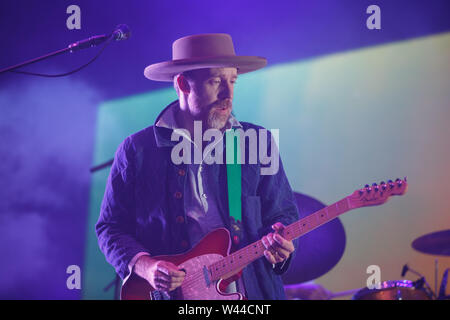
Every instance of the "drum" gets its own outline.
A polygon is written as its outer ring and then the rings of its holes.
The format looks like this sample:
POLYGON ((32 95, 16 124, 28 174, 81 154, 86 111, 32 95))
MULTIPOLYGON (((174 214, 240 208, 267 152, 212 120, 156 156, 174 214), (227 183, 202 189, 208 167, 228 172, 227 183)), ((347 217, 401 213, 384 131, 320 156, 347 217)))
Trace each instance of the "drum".
POLYGON ((390 281, 382 282, 380 289, 374 289, 364 288, 360 290, 353 296, 353 300, 431 300, 430 296, 422 289, 415 288, 413 282, 408 280, 402 280, 400 281, 390 281))

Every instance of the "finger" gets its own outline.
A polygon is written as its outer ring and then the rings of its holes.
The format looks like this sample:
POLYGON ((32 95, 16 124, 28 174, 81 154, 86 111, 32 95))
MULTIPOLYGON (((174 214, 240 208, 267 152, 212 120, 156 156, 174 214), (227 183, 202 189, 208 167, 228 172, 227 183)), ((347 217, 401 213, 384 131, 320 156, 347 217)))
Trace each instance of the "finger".
POLYGON ((281 248, 278 248, 276 251, 277 256, 281 258, 282 262, 283 261, 289 257, 290 253, 288 251, 281 248))
POLYGON ((155 273, 155 278, 159 279, 163 279, 165 281, 169 282, 171 279, 171 277, 165 273, 160 271, 161 270, 157 270, 156 275, 155 273))
POLYGON ((267 237, 269 244, 270 242, 270 246, 268 249, 272 254, 278 262, 284 261, 290 255, 289 251, 280 246, 280 244, 275 241, 274 237, 278 235, 272 233, 267 236, 267 237))
POLYGON ((172 291, 176 289, 181 286, 181 283, 173 283, 169 288, 169 289, 167 290, 172 291))
POLYGON ((265 250, 264 253, 265 256, 268 261, 273 264, 276 264, 277 262, 274 256, 269 250, 265 250))
POLYGON ((158 265, 158 270, 167 275, 171 277, 173 276, 180 277, 185 275, 185 272, 179 269, 178 268, 178 267, 172 264, 168 264, 165 263, 158 265))
POLYGON ((271 233, 267 235, 267 238, 270 245, 274 250, 278 247, 278 245, 274 239, 274 233, 271 233))
POLYGON ((162 273, 158 273, 155 279, 155 283, 159 284, 161 289, 162 288, 165 289, 169 289, 172 285, 176 285, 177 286, 181 285, 184 280, 184 272, 182 277, 172 277, 162 273))
POLYGON ((177 288, 178 287, 180 287, 184 281, 184 277, 182 278, 172 278, 172 281, 171 281, 169 290, 171 291, 177 288))
POLYGON ((181 285, 183 283, 184 279, 185 278, 172 278, 171 280, 171 284, 177 284, 181 285))
POLYGON ((171 283, 171 285, 175 285, 177 286, 181 285, 184 281, 185 280, 172 280, 171 283))
POLYGON ((284 238, 280 235, 279 234, 275 234, 273 237, 273 238, 279 246, 280 247, 286 250, 291 253, 295 250, 293 249, 295 249, 292 241, 289 241, 284 238))
POLYGON ((174 268, 170 268, 169 271, 169 275, 172 277, 184 277, 186 273, 184 273, 186 272, 177 268, 176 269, 174 268))
POLYGON ((185 278, 183 277, 172 277, 171 280, 171 282, 179 282, 179 283, 183 282, 185 278))
POLYGON ((267 250, 271 249, 271 246, 267 236, 263 236, 261 239, 262 242, 264 246, 267 250))
POLYGON ((157 290, 168 290, 168 289, 170 286, 170 282, 169 282, 165 280, 160 278, 156 278, 155 281, 155 285, 157 290))
POLYGON ((278 222, 276 223, 271 226, 273 230, 277 232, 282 233, 282 231, 283 231, 285 227, 281 222, 278 222))
POLYGON ((276 252, 280 249, 280 245, 274 240, 274 234, 272 233, 268 235, 267 236, 268 241, 270 244, 270 248, 269 248, 272 253, 276 252))

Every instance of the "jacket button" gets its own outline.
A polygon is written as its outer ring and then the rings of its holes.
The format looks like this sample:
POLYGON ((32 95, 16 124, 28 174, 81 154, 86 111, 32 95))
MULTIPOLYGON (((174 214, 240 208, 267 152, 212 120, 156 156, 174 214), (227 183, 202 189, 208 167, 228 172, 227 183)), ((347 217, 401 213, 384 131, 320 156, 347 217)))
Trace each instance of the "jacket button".
POLYGON ((174 197, 177 199, 180 199, 182 197, 182 193, 178 191, 174 193, 174 197))
POLYGON ((178 174, 181 176, 185 176, 186 173, 184 169, 179 169, 178 174))
POLYGON ((176 218, 176 222, 180 224, 184 223, 184 217, 182 216, 177 216, 176 218))
POLYGON ((182 240, 180 244, 181 244, 181 247, 186 248, 188 247, 188 242, 186 240, 182 240))

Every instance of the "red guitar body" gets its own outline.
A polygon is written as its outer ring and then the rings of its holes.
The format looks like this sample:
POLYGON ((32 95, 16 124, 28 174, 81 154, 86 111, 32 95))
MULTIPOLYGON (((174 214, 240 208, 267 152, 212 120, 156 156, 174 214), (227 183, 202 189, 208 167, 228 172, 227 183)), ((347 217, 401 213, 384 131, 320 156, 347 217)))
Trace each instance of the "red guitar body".
MULTIPOLYGON (((208 266, 226 256, 230 253, 231 243, 230 236, 228 230, 221 228, 213 231, 208 234, 195 246, 189 251, 185 253, 176 255, 158 256, 153 258, 170 262, 185 270, 186 275, 182 285, 171 294, 171 299, 190 300, 241 300, 245 298, 241 293, 234 293, 228 294, 221 291, 228 286, 229 283, 237 279, 236 273, 227 275, 227 279, 221 279, 217 281, 212 281, 207 270, 208 266)), ((121 300, 146 300, 159 299, 165 294, 153 288, 145 279, 144 279, 133 273, 131 275, 123 285, 121 291, 121 300)))

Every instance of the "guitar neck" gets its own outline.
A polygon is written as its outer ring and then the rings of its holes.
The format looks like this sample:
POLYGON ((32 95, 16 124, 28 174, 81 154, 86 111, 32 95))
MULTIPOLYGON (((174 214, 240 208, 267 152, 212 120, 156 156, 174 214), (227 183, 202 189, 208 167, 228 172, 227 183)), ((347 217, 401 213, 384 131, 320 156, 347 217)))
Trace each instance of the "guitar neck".
MULTIPOLYGON (((322 225, 332 220, 338 216, 352 209, 349 199, 347 197, 314 213, 291 224, 285 227, 283 234, 284 238, 288 240, 296 239, 322 225)), ((212 264, 209 268, 209 270, 213 281, 224 277, 226 275, 234 274, 252 262, 264 255, 265 248, 261 240, 258 240, 212 264)))

